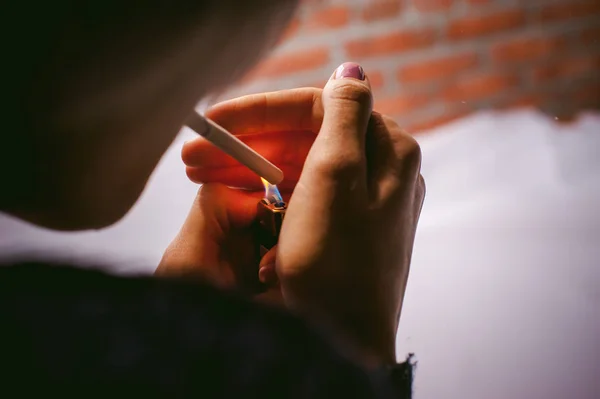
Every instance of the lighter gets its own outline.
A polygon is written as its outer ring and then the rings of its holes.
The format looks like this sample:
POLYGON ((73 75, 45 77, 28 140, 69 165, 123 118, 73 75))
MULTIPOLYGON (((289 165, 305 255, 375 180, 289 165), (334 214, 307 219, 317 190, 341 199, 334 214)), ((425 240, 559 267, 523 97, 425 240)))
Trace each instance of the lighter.
POLYGON ((266 180, 262 179, 265 186, 265 197, 257 204, 257 252, 260 259, 273 247, 277 244, 280 232, 287 206, 280 194, 276 185, 269 184, 266 180))
MULTIPOLYGON (((254 230, 253 235, 255 239, 255 250, 256 258, 254 264, 258 266, 263 256, 277 244, 280 232, 287 206, 280 194, 276 185, 272 185, 263 179, 263 183, 265 187, 265 196, 257 203, 257 217, 253 227, 254 230)), ((243 286, 243 290, 250 294, 258 294, 266 291, 268 287, 259 280, 258 273, 258 269, 251 268, 243 271, 244 275, 242 276, 243 286)))

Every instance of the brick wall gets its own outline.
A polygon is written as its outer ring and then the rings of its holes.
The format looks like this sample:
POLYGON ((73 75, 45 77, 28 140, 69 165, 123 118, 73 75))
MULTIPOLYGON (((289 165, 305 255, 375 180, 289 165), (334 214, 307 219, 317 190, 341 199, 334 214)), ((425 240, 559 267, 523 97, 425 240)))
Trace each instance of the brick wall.
POLYGON ((304 86, 322 86, 335 68, 344 61, 356 61, 363 65, 374 87, 375 109, 397 118, 400 123, 415 132, 446 122, 479 109, 521 106, 535 106, 558 118, 567 120, 581 110, 600 107, 600 0, 304 0, 280 45, 234 89, 227 93, 227 97, 256 92, 304 86))

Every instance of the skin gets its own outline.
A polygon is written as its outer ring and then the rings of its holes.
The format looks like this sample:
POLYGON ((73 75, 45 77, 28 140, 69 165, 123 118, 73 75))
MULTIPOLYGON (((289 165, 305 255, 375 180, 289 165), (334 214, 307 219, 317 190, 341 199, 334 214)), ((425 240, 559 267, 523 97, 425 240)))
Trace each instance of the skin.
MULTIPOLYGON (((321 325, 326 324, 362 364, 371 365, 395 361, 395 336, 408 274, 414 236, 425 193, 424 181, 420 175, 420 150, 415 140, 390 119, 371 111, 372 97, 368 81, 331 79, 324 90, 308 88, 246 96, 219 104, 209 111, 209 116, 282 167, 287 178, 281 186, 286 196, 293 190, 278 246, 261 260, 261 280, 274 285, 267 298, 278 303, 321 325)), ((158 270, 160 274, 184 274, 200 270, 222 286, 236 286, 236 270, 247 266, 232 261, 225 249, 227 240, 236 237, 241 248, 249 248, 253 242, 249 227, 255 215, 257 195, 249 193, 262 187, 256 176, 202 138, 184 144, 182 155, 189 177, 196 182, 205 183, 180 234, 167 251, 158 270), (213 240, 188 240, 190 227, 195 231, 219 231, 213 240), (236 212, 216 199, 229 190, 236 195, 236 212), (183 253, 194 253, 195 264, 182 259, 183 253), (197 246, 199 242, 214 249, 208 251, 197 246), (244 188, 244 193, 222 184, 244 188), (209 265, 220 265, 217 270, 209 265)))
POLYGON ((0 199, 0 209, 42 226, 62 230, 77 230, 109 226, 120 219, 135 203, 157 163, 180 129, 186 117, 202 97, 222 89, 240 77, 262 57, 277 41, 292 16, 297 0, 269 1, 205 0, 164 2, 149 0, 141 10, 138 4, 110 0, 78 2, 77 8, 64 1, 43 5, 32 14, 27 4, 14 4, 3 14, 6 26, 20 33, 24 19, 38 30, 30 36, 22 35, 6 51, 17 61, 4 63, 3 76, 9 77, 4 95, 12 100, 4 111, 4 142, 0 149, 0 178, 4 185, 0 199))
MULTIPOLYGON (((122 218, 138 198, 154 168, 201 97, 220 90, 240 77, 277 41, 295 9, 296 1, 234 0, 177 1, 162 9, 159 2, 148 2, 143 12, 137 5, 109 1, 85 2, 76 9, 66 3, 52 3, 51 10, 58 18, 46 18, 43 9, 31 16, 26 5, 13 5, 6 17, 8 26, 27 17, 45 33, 32 39, 25 38, 6 51, 21 62, 7 63, 6 97, 14 99, 5 111, 5 143, 0 149, 0 172, 3 183, 0 209, 37 225, 60 230, 80 230, 107 227, 122 218)), ((287 178, 280 188, 290 202, 279 245, 261 260, 261 279, 272 287, 265 297, 316 323, 328 325, 334 333, 334 340, 356 355, 356 360, 366 365, 394 362, 394 338, 406 282, 414 233, 425 189, 419 174, 420 156, 417 144, 392 121, 371 112, 372 98, 368 80, 332 79, 324 89, 303 89, 245 97, 217 105, 208 115, 281 166, 287 178)), ((247 259, 254 239, 250 229, 262 187, 257 177, 201 139, 185 144, 182 154, 190 179, 203 184, 183 228, 165 253, 156 274, 163 276, 199 275, 221 288, 239 288, 244 269, 258 266, 247 259)))

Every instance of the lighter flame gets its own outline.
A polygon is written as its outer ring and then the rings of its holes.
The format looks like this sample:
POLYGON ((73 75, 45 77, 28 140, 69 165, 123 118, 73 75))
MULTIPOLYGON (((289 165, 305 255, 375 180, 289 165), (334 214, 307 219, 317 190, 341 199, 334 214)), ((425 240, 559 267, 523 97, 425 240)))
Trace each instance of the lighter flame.
POLYGON ((261 180, 265 188, 265 198, 269 198, 273 197, 277 202, 283 202, 283 199, 276 185, 271 184, 265 179, 261 177, 261 180))

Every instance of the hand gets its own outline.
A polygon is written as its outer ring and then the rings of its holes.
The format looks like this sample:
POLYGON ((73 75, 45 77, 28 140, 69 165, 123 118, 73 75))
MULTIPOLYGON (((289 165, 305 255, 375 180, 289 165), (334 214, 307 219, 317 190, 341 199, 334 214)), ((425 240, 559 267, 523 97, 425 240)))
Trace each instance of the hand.
MULTIPOLYGON (((251 226, 256 215, 256 206, 265 191, 259 178, 252 172, 202 138, 184 144, 182 157, 187 166, 188 175, 193 181, 203 184, 181 231, 167 250, 156 273, 160 275, 199 275, 222 287, 239 288, 240 275, 247 280, 257 280, 257 266, 252 253, 254 242, 251 226), (228 188, 224 185, 240 188, 246 191, 228 188), (255 275, 248 275, 250 271, 255 271, 255 275)), ((320 104, 321 89, 300 89, 285 92, 245 97, 219 104, 207 113, 212 119, 234 132, 243 140, 267 156, 284 170, 286 181, 279 187, 284 199, 288 200, 297 180, 311 145, 315 138, 318 125, 313 124, 314 104, 320 104), (267 116, 261 121, 256 117, 268 114, 278 115, 276 121, 267 116), (301 123, 293 124, 295 119, 306 117, 301 123)), ((280 302, 280 289, 272 284, 276 278, 274 271, 275 247, 261 259, 261 281, 271 283, 269 291, 256 297, 269 303, 280 302)))
MULTIPOLYGON (((322 89, 312 88, 302 88, 283 91, 250 95, 219 103, 207 111, 206 115, 222 126, 283 170, 285 178, 278 186, 283 195, 291 193, 297 183, 309 151, 320 128, 323 116, 323 109, 321 101, 322 89)), ((250 170, 214 146, 201 136, 186 143, 182 150, 182 159, 187 166, 186 171, 191 181, 198 183, 218 182, 228 186, 251 190, 262 191, 263 187, 259 178, 250 170)))
POLYGON ((251 193, 229 188, 221 184, 209 183, 200 188, 187 218, 179 233, 167 249, 156 272, 159 276, 198 276, 222 288, 231 289, 252 290, 257 280, 258 261, 252 225, 256 216, 257 205, 262 193, 251 193))
POLYGON ((324 112, 321 128, 311 149, 289 205, 277 252, 277 272, 286 304, 313 319, 331 324, 361 351, 360 356, 367 362, 395 362, 395 337, 407 280, 415 232, 424 197, 424 182, 420 174, 421 151, 414 138, 402 131, 394 121, 371 111, 372 101, 370 86, 360 67, 354 64, 343 64, 325 86, 322 97, 324 112))
MULTIPOLYGON (((356 349, 363 362, 394 362, 395 334, 405 289, 416 226, 424 196, 424 184, 420 174, 420 150, 414 139, 403 131, 391 120, 371 111, 372 98, 368 80, 335 78, 330 80, 323 92, 316 89, 302 89, 245 97, 217 105, 208 115, 282 167, 286 176, 283 187, 288 190, 295 187, 283 227, 276 257, 276 268, 285 302, 290 308, 319 323, 328 323, 356 349)), ((182 151, 189 178, 197 182, 220 181, 229 185, 249 188, 258 187, 258 181, 244 168, 199 138, 187 144, 182 151)), ((345 70, 360 70, 348 64, 345 70)))

